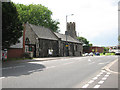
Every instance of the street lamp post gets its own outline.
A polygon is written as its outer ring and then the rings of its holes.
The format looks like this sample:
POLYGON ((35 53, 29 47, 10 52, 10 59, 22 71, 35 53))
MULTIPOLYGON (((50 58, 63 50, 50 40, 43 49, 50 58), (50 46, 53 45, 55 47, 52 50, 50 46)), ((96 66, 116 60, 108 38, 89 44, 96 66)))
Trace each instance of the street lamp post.
POLYGON ((66 35, 66 46, 65 44, 66 48, 66 56, 68 56, 68 46, 67 37, 68 33, 67 26, 67 20, 68 16, 73 16, 75 14, 69 14, 71 15, 66 15, 66 33, 65 31, 66 35))

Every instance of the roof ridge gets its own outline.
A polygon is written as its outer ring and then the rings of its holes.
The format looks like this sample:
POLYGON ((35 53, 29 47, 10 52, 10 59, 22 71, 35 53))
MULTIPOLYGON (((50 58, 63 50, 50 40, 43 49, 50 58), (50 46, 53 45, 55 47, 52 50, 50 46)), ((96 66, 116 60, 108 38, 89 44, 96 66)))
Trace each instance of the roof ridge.
POLYGON ((43 26, 37 25, 29 24, 30 27, 35 34, 40 38, 49 39, 54 40, 58 40, 59 39, 55 33, 50 29, 43 26), (41 33, 42 31, 45 35, 46 36, 41 35, 39 30, 41 30, 41 33), (46 38, 47 33, 46 35, 47 32, 49 37, 47 37, 46 38), (46 30, 46 34, 45 32, 46 30), (44 30, 45 30, 45 31, 44 32, 44 30), (49 36, 49 35, 50 35, 51 36, 49 36))

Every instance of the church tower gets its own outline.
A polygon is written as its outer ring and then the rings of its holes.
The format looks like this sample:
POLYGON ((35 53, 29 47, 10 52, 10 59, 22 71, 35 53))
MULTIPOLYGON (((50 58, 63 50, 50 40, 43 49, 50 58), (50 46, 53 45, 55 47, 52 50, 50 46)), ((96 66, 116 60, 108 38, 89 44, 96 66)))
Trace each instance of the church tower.
POLYGON ((75 39, 77 39, 76 30, 75 22, 68 22, 67 25, 67 33, 65 34, 69 35, 75 39))

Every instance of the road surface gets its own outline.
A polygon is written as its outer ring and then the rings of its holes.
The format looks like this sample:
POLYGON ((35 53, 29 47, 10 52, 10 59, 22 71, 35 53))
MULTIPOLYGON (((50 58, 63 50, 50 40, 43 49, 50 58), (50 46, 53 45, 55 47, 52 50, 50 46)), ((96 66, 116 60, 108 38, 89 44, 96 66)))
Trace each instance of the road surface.
MULTIPOLYGON (((76 57, 64 58, 66 57, 55 59, 57 60, 41 61, 36 61, 28 62, 16 63, 5 65, 3 65, 3 77, 0 78, 1 80, 2 78, 2 87, 5 88, 118 88, 118 74, 113 73, 105 70, 103 69, 104 67, 119 58, 117 57, 119 56, 88 56, 86 57, 76 57)), ((116 68, 115 66, 112 68, 116 68)))

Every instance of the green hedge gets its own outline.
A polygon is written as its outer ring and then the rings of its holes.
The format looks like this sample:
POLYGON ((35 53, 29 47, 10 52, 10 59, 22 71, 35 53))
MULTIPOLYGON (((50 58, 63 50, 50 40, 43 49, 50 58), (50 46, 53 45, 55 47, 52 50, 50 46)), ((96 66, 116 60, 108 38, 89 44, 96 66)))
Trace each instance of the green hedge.
MULTIPOLYGON (((115 55, 115 53, 106 53, 105 52, 105 56, 111 55, 115 55)), ((103 53, 100 53, 100 55, 104 55, 103 53)))

